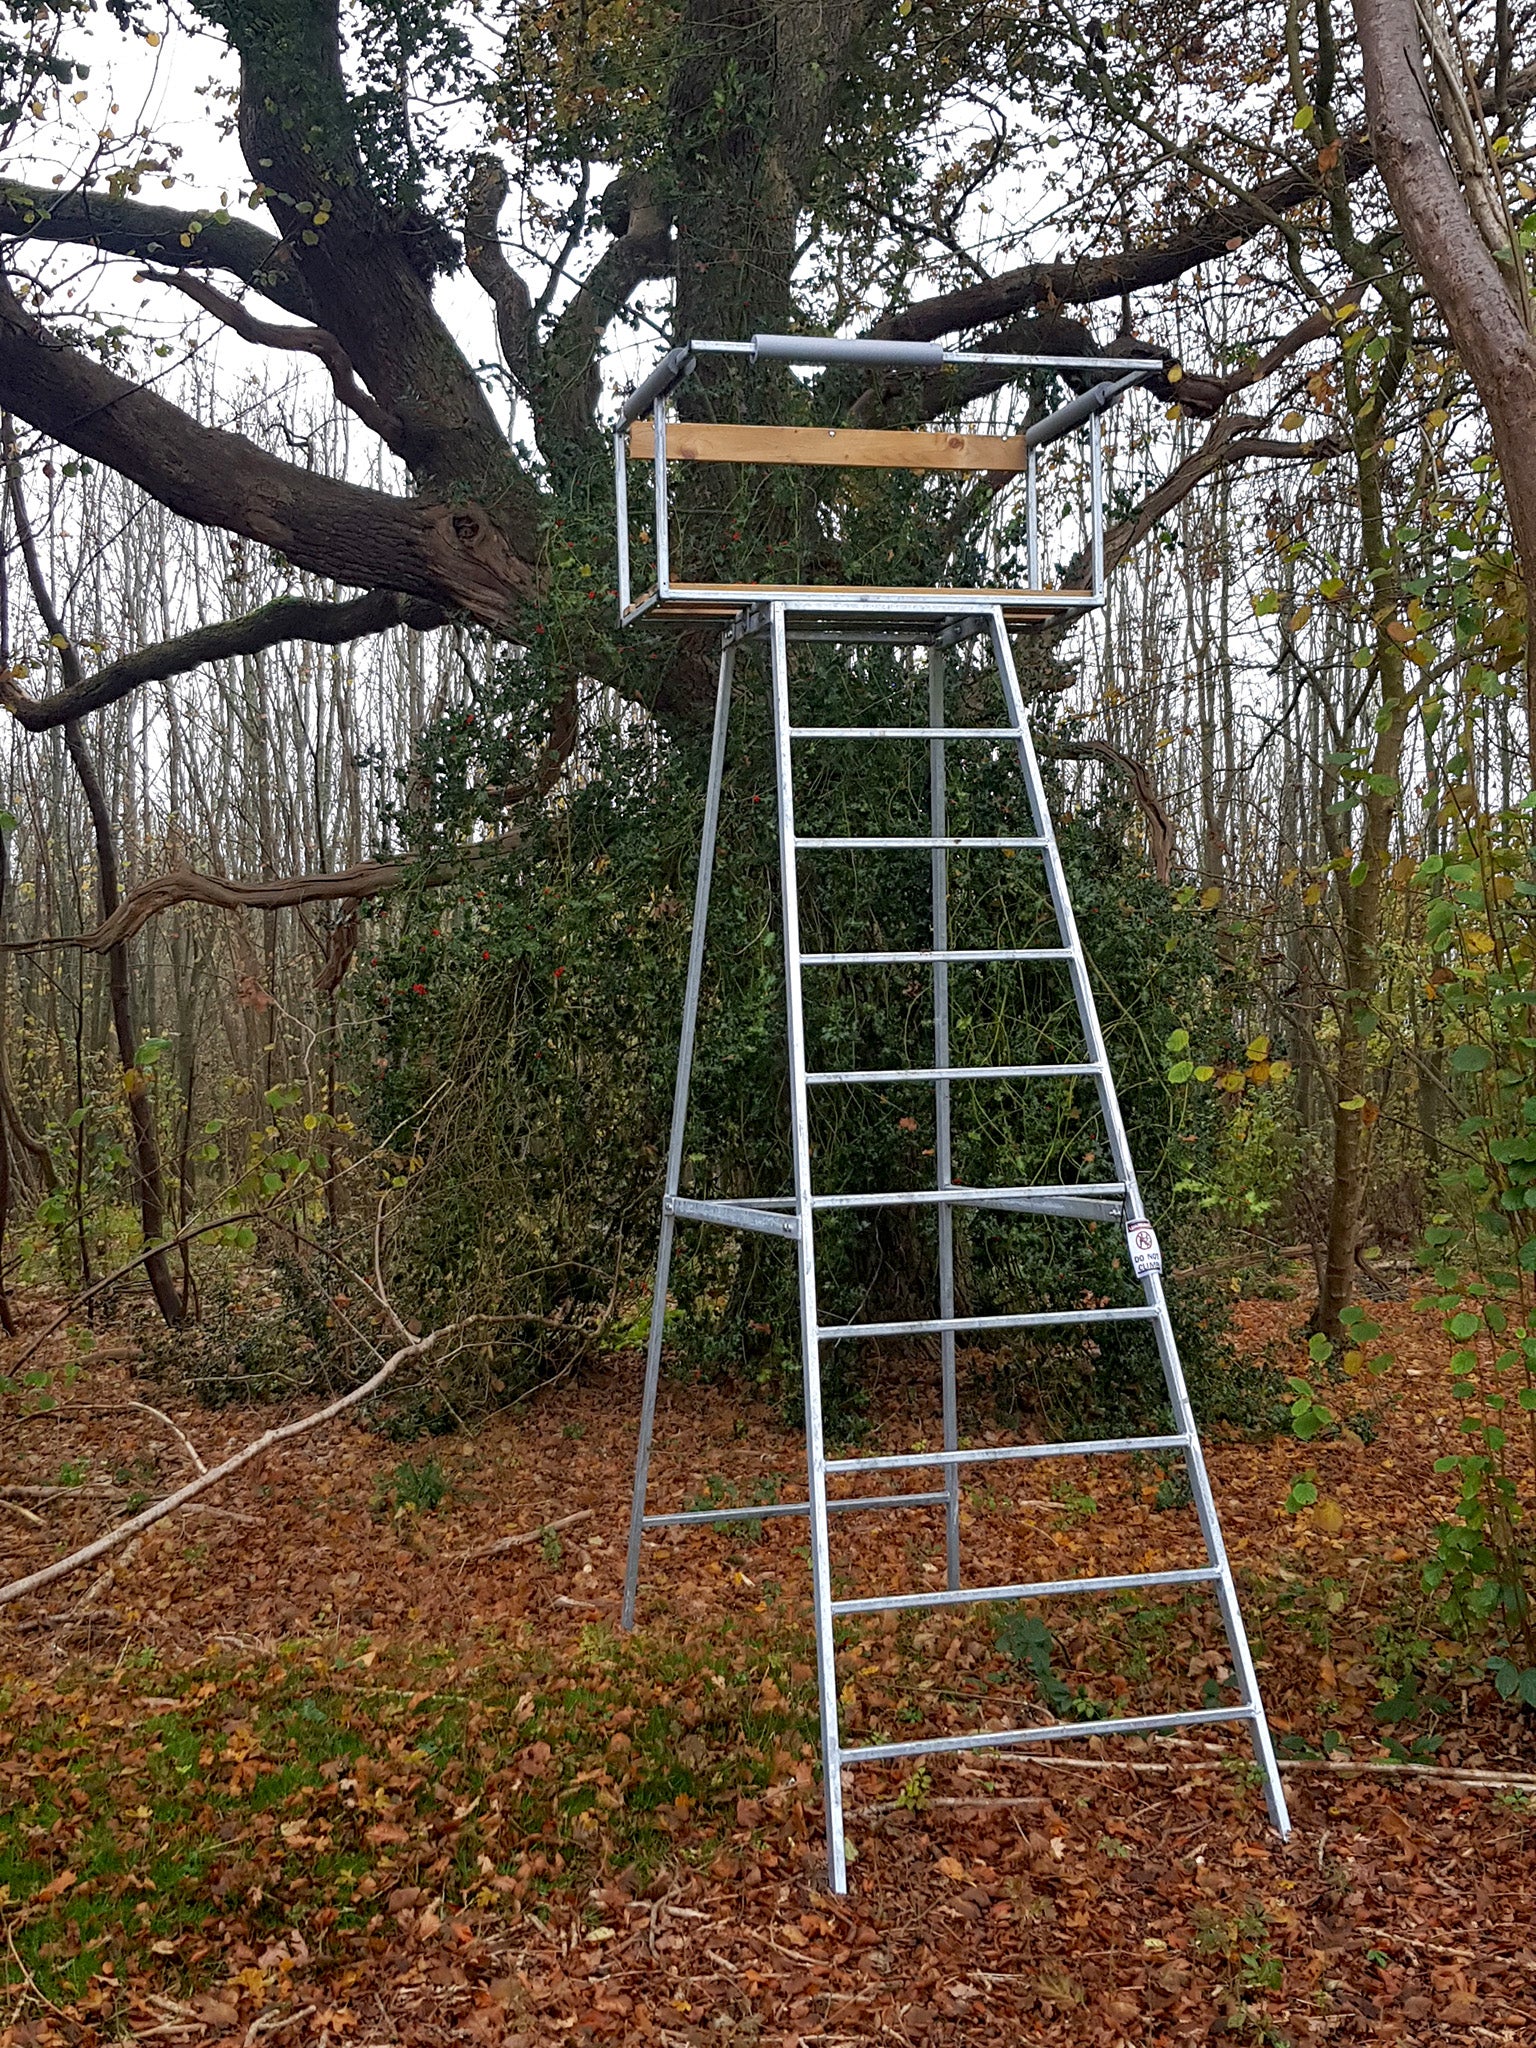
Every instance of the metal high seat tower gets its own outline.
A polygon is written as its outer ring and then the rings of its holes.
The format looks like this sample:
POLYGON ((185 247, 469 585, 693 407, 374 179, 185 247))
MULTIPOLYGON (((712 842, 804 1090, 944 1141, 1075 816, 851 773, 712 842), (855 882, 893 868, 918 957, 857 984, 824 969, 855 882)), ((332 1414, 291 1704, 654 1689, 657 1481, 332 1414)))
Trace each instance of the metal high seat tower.
POLYGON ((1249 1730, 1274 1827, 1289 1833, 1286 1803, 1165 1298, 1157 1240, 1143 1207, 1010 644, 1010 627, 1099 606, 1103 597, 1100 415, 1160 363, 968 354, 927 345, 761 335, 746 343, 695 342, 672 350, 627 402, 615 433, 621 620, 719 621, 723 637, 644 1385, 622 1616, 632 1628, 645 1531, 739 1518, 808 1516, 831 1889, 846 1891, 842 1771, 857 1763, 1230 1723, 1249 1730), (1176 1711, 845 1746, 841 1736, 834 1630, 841 1616, 1202 1585, 1211 1589, 1225 1634, 1237 1701, 1176 1711), (681 582, 672 578, 668 469, 675 461, 838 465, 1025 475, 1027 588, 803 586, 681 582), (695 1200, 682 1192, 685 1136, 737 650, 753 641, 765 648, 769 670, 788 1040, 791 1193, 695 1200), (680 1222, 781 1237, 796 1247, 809 1488, 805 1502, 647 1514, 647 1485, 674 1234, 680 1222), (979 1466, 1143 1452, 1183 1458, 1205 1561, 1192 1568, 972 1586, 962 1584, 960 1476, 979 1466), (1099 380, 1019 436, 682 423, 669 419, 671 397, 709 354, 794 365, 841 365, 878 372, 955 367, 1087 371, 1099 380), (1088 1327, 1142 1323, 1156 1344, 1173 1425, 1165 1435, 960 1448, 955 1339, 975 1333, 1088 1327), (1141 1303, 987 1315, 957 1314, 954 1231, 962 1208, 1122 1227, 1141 1303), (1070 1080, 1094 1091, 1113 1177, 1052 1185, 974 1187, 955 1182, 952 1090, 968 1082, 1070 1080), (827 1458, 823 1435, 821 1352, 830 1343, 917 1337, 939 1339, 944 1446, 903 1454, 827 1458), (818 1306, 817 1226, 832 1213, 910 1207, 936 1211, 937 1314, 892 1322, 825 1321, 818 1306), (808 1069, 803 983, 808 970, 900 966, 932 972, 933 1063, 901 1068, 808 1069), (811 1136, 810 1092, 915 1085, 933 1089, 933 1185, 852 1193, 818 1190, 811 1136), (1000 962, 1053 962, 1067 977, 1085 1056, 1077 1060, 973 1066, 952 1061, 951 971, 1000 962), (799 744, 908 742, 927 751, 929 798, 926 832, 842 837, 803 832, 797 822, 794 759, 799 744), (801 945, 802 860, 927 855, 931 887, 931 944, 906 950, 807 952, 801 945), (805 727, 792 718, 790 646, 797 641, 889 644, 927 649, 927 723, 870 724, 805 727), (828 1522, 835 1513, 942 1509, 947 1539, 943 1589, 835 1599, 828 1522), (1057 943, 1030 947, 957 948, 951 944, 951 856, 988 849, 1040 861, 1057 943), (1085 427, 1089 433, 1086 537, 1092 580, 1085 588, 1045 588, 1040 570, 1036 451, 1085 427), (978 741, 1016 752, 1031 821, 1027 833, 967 837, 949 831, 947 749, 978 741), (972 639, 989 648, 1001 687, 1002 717, 992 725, 947 722, 944 651, 972 639), (628 476, 634 459, 652 464, 654 586, 633 596, 628 476), (925 1491, 837 1495, 829 1486, 912 1472, 938 1475, 925 1491))

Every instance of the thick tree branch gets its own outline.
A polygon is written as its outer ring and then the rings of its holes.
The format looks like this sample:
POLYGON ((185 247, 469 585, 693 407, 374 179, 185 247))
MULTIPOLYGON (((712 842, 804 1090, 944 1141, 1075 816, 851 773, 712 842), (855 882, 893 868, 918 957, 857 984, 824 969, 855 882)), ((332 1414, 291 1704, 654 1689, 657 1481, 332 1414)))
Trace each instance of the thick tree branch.
POLYGON ((1289 441, 1257 432, 1264 422, 1250 415, 1236 414, 1213 423, 1203 443, 1142 500, 1131 514, 1105 529, 1104 562, 1106 575, 1112 572, 1140 542, 1207 477, 1228 466, 1253 459, 1317 461, 1331 459, 1344 452, 1347 443, 1327 436, 1306 442, 1289 441))
POLYGON ((312 302, 287 245, 251 222, 238 219, 217 220, 98 191, 65 191, 0 180, 0 236, 26 241, 82 245, 109 254, 181 269, 216 268, 230 272, 297 317, 312 318, 312 302))
POLYGON ((399 418, 377 403, 359 383, 353 367, 338 339, 326 329, 312 326, 293 328, 258 319, 241 305, 203 279, 186 274, 149 273, 153 280, 180 290, 242 338, 254 345, 313 355, 326 366, 337 398, 392 447, 397 447, 403 431, 399 418))
POLYGON ((539 403, 549 429, 549 443, 578 440, 593 432, 599 389, 597 356, 605 329, 643 281, 671 276, 676 258, 669 222, 650 196, 646 180, 634 179, 626 231, 608 245, 555 323, 543 347, 538 371, 539 403))
POLYGON ((509 192, 503 164, 492 156, 477 159, 467 194, 464 225, 465 256, 470 273, 493 303, 499 343, 509 372, 524 393, 530 390, 533 343, 533 306, 528 286, 504 255, 499 238, 499 218, 509 192))
POLYGON ((515 627, 518 604, 536 591, 533 557, 519 558, 483 506, 402 498, 316 474, 273 456, 243 437, 203 426, 171 404, 58 341, 0 282, 0 401, 42 432, 127 476, 172 510, 199 524, 236 532, 279 551, 293 562, 345 585, 397 591, 470 616, 502 632, 515 627))
POLYGON ((334 646, 403 624, 425 632, 442 626, 450 615, 443 609, 393 591, 378 591, 344 602, 284 597, 250 613, 197 628, 181 636, 139 649, 43 698, 30 696, 0 676, 0 699, 27 730, 45 731, 97 711, 142 686, 233 657, 258 653, 277 644, 294 640, 334 646))
POLYGON ((409 1337, 367 1380, 314 1412, 281 1426, 271 1428, 212 1469, 206 1469, 179 1488, 84 1547, 0 1588, 0 1606, 39 1590, 104 1555, 155 1524, 282 1443, 322 1425, 362 1403, 381 1390, 405 1362, 424 1357, 466 1325, 457 1322, 417 1337, 409 1337))
MULTIPOLYGON (((356 902, 388 893, 410 881, 435 888, 461 877, 465 863, 493 859, 515 850, 522 836, 513 826, 496 837, 464 847, 456 858, 425 867, 407 860, 365 862, 335 873, 241 881, 178 867, 137 885, 96 929, 76 937, 10 942, 0 951, 27 952, 62 946, 103 953, 131 938, 158 915, 188 902, 221 909, 269 911, 320 902, 356 902)), ((554 787, 579 738, 578 696, 574 681, 553 712, 550 734, 529 774, 519 782, 487 791, 504 811, 542 798, 554 787)))
POLYGON ((1042 750, 1055 758, 1097 761, 1112 768, 1125 777, 1146 824, 1148 846, 1157 879, 1164 885, 1169 884, 1177 848, 1175 826, 1149 767, 1102 740, 1092 739, 1076 741, 1049 739, 1042 750))
MULTIPOLYGON (((1313 171, 1296 169, 1259 183, 1248 198, 1209 208, 1181 231, 1153 247, 1070 261, 1026 264, 987 281, 934 297, 885 316, 870 332, 882 338, 926 340, 990 325, 1039 305, 1085 305, 1124 296, 1171 282, 1204 263, 1219 260, 1269 226, 1274 215, 1291 212, 1320 198, 1321 186, 1313 171)), ((1363 136, 1342 142, 1340 164, 1344 177, 1357 180, 1372 164, 1371 148, 1363 136)))

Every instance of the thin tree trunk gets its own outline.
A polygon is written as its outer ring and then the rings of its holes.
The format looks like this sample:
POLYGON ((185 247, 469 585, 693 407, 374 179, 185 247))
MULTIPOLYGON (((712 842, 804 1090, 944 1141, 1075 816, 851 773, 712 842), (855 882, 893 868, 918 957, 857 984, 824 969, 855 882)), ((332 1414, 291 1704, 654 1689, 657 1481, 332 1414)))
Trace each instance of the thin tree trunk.
MULTIPOLYGON (((125 1081, 136 1157, 142 1225, 146 1241, 153 1245, 167 1235, 163 1172, 149 1087, 137 1063, 137 1048, 132 1011, 127 943, 118 941, 107 953, 112 1021, 125 1081)), ((76 721, 64 726, 65 741, 90 812, 96 847, 100 906, 103 919, 112 916, 120 897, 116 850, 110 817, 92 754, 76 721)), ((182 1322, 185 1310, 164 1250, 155 1250, 145 1261, 145 1271, 165 1322, 173 1328, 182 1322)))

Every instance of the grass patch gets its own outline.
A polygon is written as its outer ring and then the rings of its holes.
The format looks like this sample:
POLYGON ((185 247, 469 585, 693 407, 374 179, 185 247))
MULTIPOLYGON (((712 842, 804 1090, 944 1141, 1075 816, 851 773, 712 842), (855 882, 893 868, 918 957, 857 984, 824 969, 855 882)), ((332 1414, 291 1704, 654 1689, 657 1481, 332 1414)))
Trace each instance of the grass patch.
POLYGON ((277 1657, 211 1662, 173 1677, 141 1671, 1 1694, 0 1904, 17 1956, 47 1998, 90 2005, 130 1980, 186 1991, 236 1976, 289 1928, 301 1928, 312 1957, 339 1956, 379 1928, 392 1890, 421 1886, 455 1906, 495 1914, 559 1892, 581 1901, 605 1874, 628 1871, 637 1884, 662 1865, 707 1866, 743 1824, 759 1822, 749 1853, 771 1868, 793 1851, 787 1839, 774 1846, 776 1799, 784 1827, 792 1818, 784 1792, 815 1752, 814 1686, 791 1682, 783 1637, 771 1648, 722 1626, 714 1635, 677 1642, 619 1638, 600 1625, 557 1649, 496 1645, 473 1659, 289 1645, 277 1657))

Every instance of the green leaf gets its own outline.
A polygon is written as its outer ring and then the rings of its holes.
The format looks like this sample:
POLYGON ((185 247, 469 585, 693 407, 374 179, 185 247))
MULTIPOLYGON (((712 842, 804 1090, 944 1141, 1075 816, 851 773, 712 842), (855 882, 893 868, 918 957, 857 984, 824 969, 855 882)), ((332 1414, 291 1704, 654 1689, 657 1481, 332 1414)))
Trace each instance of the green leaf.
POLYGON ((1194 1067, 1192 1062, 1186 1059, 1178 1062, 1168 1070, 1167 1079, 1170 1084, 1178 1085, 1188 1082, 1194 1074, 1194 1067))
POLYGON ((1185 1051, 1189 1044, 1189 1033, 1183 1029, 1178 1029, 1171 1033, 1165 1041, 1165 1047, 1170 1052, 1177 1053, 1185 1051))
POLYGON ((1463 1043, 1452 1052, 1449 1064, 1452 1071, 1459 1073, 1474 1073, 1484 1071, 1491 1063, 1492 1055, 1487 1047, 1472 1043, 1463 1043))
POLYGON ((1482 1319, 1477 1314, 1467 1311, 1462 1311, 1450 1319, 1446 1326, 1449 1334, 1456 1339, 1465 1339, 1473 1336, 1480 1330, 1482 1319))

